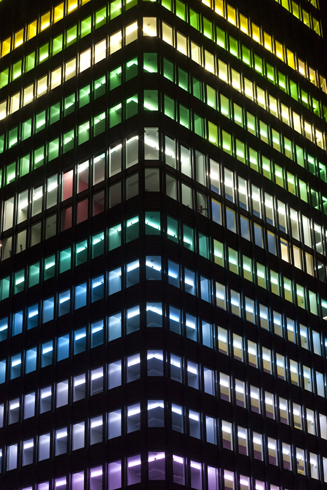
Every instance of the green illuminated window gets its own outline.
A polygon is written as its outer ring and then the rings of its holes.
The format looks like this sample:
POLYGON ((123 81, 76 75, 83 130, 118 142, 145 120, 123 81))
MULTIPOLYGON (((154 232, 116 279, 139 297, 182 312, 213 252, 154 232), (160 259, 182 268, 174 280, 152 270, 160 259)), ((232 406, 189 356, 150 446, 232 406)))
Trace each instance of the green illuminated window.
POLYGON ((6 69, 0 73, 0 89, 4 87, 8 84, 9 78, 9 68, 6 69))
POLYGON ((249 163, 251 168, 258 172, 258 152, 251 148, 249 148, 249 163))
POLYGON ((144 108, 147 110, 154 111, 158 111, 159 107, 158 106, 159 102, 158 101, 158 91, 156 90, 145 90, 144 93, 144 108))
POLYGON ((189 113, 189 109, 181 104, 179 104, 179 123, 183 126, 189 129, 190 129, 189 113))
POLYGON ((111 71, 109 76, 110 82, 110 90, 112 90, 117 87, 121 85, 122 79, 122 69, 123 68, 119 67, 116 69, 111 71))
POLYGON ((283 168, 282 168, 276 164, 274 165, 275 171, 275 180, 276 184, 282 187, 284 187, 284 183, 283 168))
POLYGON ((48 160, 49 162, 53 160, 59 156, 59 138, 49 142, 48 151, 48 160))
POLYGON ((243 127, 243 113, 242 108, 235 103, 233 104, 234 118, 234 122, 242 127, 243 127))
POLYGON ((238 254, 237 250, 231 249, 233 248, 228 247, 228 260, 229 270, 232 272, 236 274, 238 274, 238 254))
POLYGON ((74 130, 70 130, 63 135, 63 153, 65 153, 73 149, 74 147, 74 130))
POLYGON ((49 43, 46 43, 46 44, 42 46, 39 48, 38 57, 38 62, 39 64, 43 62, 44 61, 49 58, 49 43))
POLYGON ((128 81, 133 78, 137 76, 138 72, 138 62, 137 58, 135 58, 125 63, 127 64, 126 65, 125 74, 126 81, 128 81))
POLYGON ((290 92, 291 96, 294 100, 298 101, 298 88, 296 83, 291 80, 289 80, 290 88, 290 92))
POLYGON ((260 139, 266 143, 269 144, 268 135, 268 126, 260 120, 259 123, 260 139))
POLYGON ((301 100, 303 105, 307 108, 309 108, 309 104, 308 93, 302 90, 301 91, 301 100))
POLYGON ((193 10, 191 9, 189 10, 190 20, 190 25, 197 30, 199 30, 199 14, 193 10))
POLYGON ((26 156, 20 158, 20 177, 21 177, 28 174, 30 170, 30 155, 26 155, 26 156))
POLYGON ((307 188, 306 183, 301 180, 299 180, 299 189, 300 199, 306 202, 308 202, 307 192, 307 188))
POLYGON ((50 107, 50 125, 60 120, 60 104, 58 101, 58 103, 50 107))
POLYGON ((78 145, 82 144, 88 141, 89 141, 90 135, 90 122, 88 121, 78 126, 78 145))
POLYGON ((254 116, 248 112, 246 113, 247 125, 247 129, 251 134, 256 135, 256 120, 255 116, 254 116))
POLYGON ((22 140, 24 140, 30 137, 31 135, 32 124, 32 120, 30 119, 22 123, 22 127, 21 136, 22 140))
POLYGON ((271 130, 272 136, 272 144, 274 149, 280 152, 281 151, 280 146, 280 134, 276 131, 273 129, 271 130))
POLYGON ((266 275, 265 266, 258 263, 256 265, 257 282, 258 286, 259 286, 265 289, 266 287, 266 275))
POLYGON ((164 77, 168 78, 170 81, 174 82, 174 65, 168 60, 164 58, 163 63, 163 73, 164 77))
POLYGON ((187 91, 188 91, 188 73, 180 68, 178 68, 178 86, 187 91))
POLYGON ((56 54, 61 52, 63 48, 63 35, 61 34, 52 40, 52 56, 55 56, 56 54))
POLYGON ((22 60, 19 60, 19 61, 13 64, 12 71, 12 80, 14 80, 20 77, 22 73, 22 60))
POLYGON ((297 164, 301 166, 302 167, 304 167, 304 156, 303 149, 300 147, 296 145, 296 158, 297 164))
POLYGON ((204 121, 201 117, 194 113, 194 133, 203 138, 204 138, 205 134, 204 133, 204 121))
POLYGON ((98 28, 106 23, 106 7, 104 7, 96 12, 95 15, 95 28, 98 28))
POLYGON ((5 185, 7 185, 14 181, 16 178, 16 162, 14 162, 12 163, 7 165, 5 169, 5 185))
POLYGON ((254 67, 256 71, 262 75, 263 75, 263 62, 262 58, 258 56, 255 53, 254 58, 254 67))
POLYGON ((122 104, 119 104, 114 107, 110 108, 109 113, 109 127, 111 128, 118 124, 120 124, 122 120, 122 104))
POLYGON ((180 18, 185 21, 186 21, 186 8, 185 4, 180 1, 181 0, 176 0, 176 16, 180 18))
POLYGON ((175 100, 166 95, 164 95, 164 114, 169 117, 175 120, 175 100))
POLYGON ((313 189, 310 190, 311 196, 311 203, 312 207, 318 210, 320 210, 320 206, 319 195, 317 191, 313 189))
POLYGON ((321 109, 320 102, 317 100, 313 98, 312 99, 312 109, 315 114, 319 117, 321 117, 321 109))
POLYGON ((307 163, 308 169, 312 174, 316 175, 316 163, 315 158, 307 154, 307 163))
POLYGON ((87 85, 79 90, 79 108, 81 108, 90 103, 90 85, 87 85))
POLYGON ((202 86, 202 82, 193 77, 192 79, 193 95, 194 96, 199 99, 202 100, 203 100, 203 93, 202 86))
POLYGON ((243 275, 244 279, 246 279, 252 282, 253 280, 253 274, 252 259, 244 255, 242 255, 243 269, 243 275))
POLYGON ((105 112, 102 113, 94 117, 94 125, 93 129, 94 133, 94 136, 97 136, 105 131, 106 116, 105 112))
POLYGON ((73 26, 67 30, 66 35, 66 47, 67 47, 75 43, 77 39, 77 25, 73 26))
POLYGON ((221 94, 220 95, 220 113, 229 118, 230 116, 230 102, 228 98, 221 94))
POLYGON ((232 138, 230 134, 224 131, 222 131, 222 147, 223 151, 224 151, 231 155, 232 153, 232 138))
POLYGON ((34 151, 34 170, 42 166, 43 166, 44 162, 45 156, 44 146, 43 146, 35 150, 34 151))
POLYGON ((135 95, 131 97, 126 100, 126 119, 132 117, 138 113, 138 96, 136 93, 135 95))
POLYGON ((34 69, 35 65, 35 52, 33 52, 31 53, 25 57, 25 72, 27 72, 33 69, 34 69))
POLYGON ((75 110, 75 93, 74 93, 69 96, 67 96, 64 100, 64 116, 66 116, 74 112, 75 110))
POLYGON ((209 106, 215 109, 217 109, 216 94, 216 93, 215 89, 214 89, 208 85, 206 85, 206 89, 207 103, 209 106))
MULTIPOLYGON (((105 94, 106 88, 106 78, 107 77, 103 76, 98 79, 94 81, 94 100, 95 100, 105 94)), ((85 91, 87 88, 88 87, 85 87, 85 91)))
POLYGON ((284 296, 285 300, 290 301, 288 302, 293 302, 292 291, 292 281, 284 277, 283 280, 284 292, 284 296))
POLYGON ((270 159, 269 161, 266 157, 262 156, 262 172, 264 176, 270 180, 271 180, 271 166, 270 159))
POLYGON ((280 72, 278 72, 278 82, 279 88, 285 92, 287 92, 287 89, 286 76, 280 72))
MULTIPOLYGON (((125 0, 125 9, 126 11, 133 7, 137 5, 137 0, 125 0)), ((167 3, 170 3, 168 2, 172 0, 167 0, 167 3)))
POLYGON ((236 151, 236 158, 243 163, 245 163, 245 147, 244 143, 236 139, 235 143, 236 151))
POLYGON ((207 19, 204 16, 203 19, 203 32, 204 36, 212 40, 213 40, 213 29, 212 22, 207 19))
POLYGON ((273 66, 267 63, 266 64, 266 73, 267 79, 271 81, 273 83, 275 83, 275 71, 273 66))
POLYGON ((216 41, 218 45, 224 49, 226 49, 226 42, 225 35, 225 31, 224 31, 218 27, 216 27, 216 41))
POLYGON ((42 112, 36 115, 35 120, 35 131, 36 133, 44 129, 46 124, 46 111, 42 111, 42 112))
POLYGON ((111 20, 121 15, 122 11, 122 1, 120 0, 115 0, 111 2, 110 3, 110 20, 111 20))
POLYGON ((251 53, 250 49, 249 49, 243 45, 242 46, 242 61, 249 66, 251 66, 251 53))
POLYGON ((86 36, 91 33, 92 23, 91 16, 89 16, 81 21, 80 32, 81 39, 82 38, 86 36))
POLYGON ((229 49, 230 53, 236 57, 240 56, 239 55, 239 50, 238 41, 234 38, 230 36, 229 37, 229 49))
POLYGON ((9 131, 8 136, 8 149, 9 149, 16 145, 18 141, 18 127, 16 127, 9 131))
POLYGON ((157 55, 156 53, 144 53, 143 64, 143 68, 145 72, 152 73, 157 73, 158 70, 157 55))
POLYGON ((319 176, 320 178, 323 182, 327 182, 327 176, 326 165, 323 164, 319 162, 318 166, 319 168, 319 176))
MULTIPOLYGON (((0 138, 0 153, 3 153, 4 149, 4 137, 5 139, 4 135, 1 135, 0 138)), ((1 184, 2 180, 0 177, 0 186, 1 188, 1 184)))
POLYGON ((284 148, 285 156, 286 156, 291 159, 293 159, 293 149, 292 142, 288 139, 285 136, 284 138, 284 148))

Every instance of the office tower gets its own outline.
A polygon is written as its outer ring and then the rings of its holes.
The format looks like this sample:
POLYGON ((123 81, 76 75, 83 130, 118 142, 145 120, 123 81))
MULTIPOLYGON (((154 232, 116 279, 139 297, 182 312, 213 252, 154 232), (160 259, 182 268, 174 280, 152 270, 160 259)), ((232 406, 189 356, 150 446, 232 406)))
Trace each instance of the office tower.
POLYGON ((313 490, 325 488, 327 480, 326 356, 327 352, 326 227, 327 202, 326 145, 327 96, 324 37, 318 0, 191 0, 185 3, 181 0, 95 0, 9 1, 0 2, 0 136, 1 186, 0 345, 0 488, 8 490, 91 490, 129 488, 235 490, 313 490))

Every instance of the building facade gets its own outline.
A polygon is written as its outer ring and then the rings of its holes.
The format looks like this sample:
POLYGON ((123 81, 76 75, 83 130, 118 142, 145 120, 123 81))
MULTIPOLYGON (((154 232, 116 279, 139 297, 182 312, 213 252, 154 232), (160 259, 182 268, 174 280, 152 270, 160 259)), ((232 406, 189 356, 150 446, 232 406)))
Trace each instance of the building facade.
POLYGON ((94 490, 128 488, 220 490, 317 490, 327 487, 327 406, 326 402, 327 310, 326 266, 327 234, 327 163, 326 152, 327 92, 326 48, 319 0, 178 0, 53 0, 33 1, 0 1, 0 188, 0 488, 8 490, 94 490))

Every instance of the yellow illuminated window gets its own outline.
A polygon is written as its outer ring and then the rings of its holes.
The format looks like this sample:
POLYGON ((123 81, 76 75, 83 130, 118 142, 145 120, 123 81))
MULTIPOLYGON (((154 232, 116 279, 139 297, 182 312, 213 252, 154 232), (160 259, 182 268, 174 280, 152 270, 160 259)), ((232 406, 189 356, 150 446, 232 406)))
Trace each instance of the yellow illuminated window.
POLYGON ((83 5, 89 2, 91 0, 82 0, 82 5, 83 5))
POLYGON ((68 0, 68 13, 69 13, 76 9, 78 5, 78 1, 76 0, 68 0))
POLYGON ((287 62, 290 67, 294 69, 295 69, 295 65, 294 54, 293 52, 287 49, 287 62))
POLYGON ((283 61, 284 61, 284 58, 283 45, 277 41, 275 41, 276 55, 277 57, 283 61))
POLYGON ((320 23, 319 20, 318 20, 313 17, 312 19, 313 23, 313 28, 317 35, 318 34, 320 37, 321 35, 320 23))
POLYGON ((228 22, 233 23, 231 24, 236 25, 236 12, 234 8, 228 5, 227 8, 227 18, 228 22))
POLYGON ((37 28, 37 22, 36 20, 34 21, 28 25, 27 34, 27 40, 29 40, 36 36, 37 28))
POLYGON ((15 48, 16 48, 22 44, 23 44, 24 38, 24 29, 21 30, 15 33, 15 45, 14 43, 15 48))
POLYGON ((253 100, 253 83, 247 79, 245 77, 244 80, 244 92, 246 96, 247 97, 252 100, 253 100))
POLYGON ((282 104, 281 105, 281 110, 282 120, 285 124, 289 124, 289 111, 288 107, 282 104))
POLYGON ((40 30, 42 31, 49 27, 50 25, 50 12, 49 12, 41 16, 41 21, 40 30))
POLYGON ((277 100, 273 97, 270 94, 269 96, 269 107, 270 113, 274 115, 276 117, 278 117, 277 104, 277 100))
POLYGON ((308 138, 311 142, 312 140, 312 128, 311 124, 307 123, 309 122, 304 121, 304 129, 306 138, 308 138))
POLYGON ((309 66, 309 78, 311 83, 315 85, 317 85, 316 80, 316 75, 315 71, 311 68, 309 66))
POLYGON ((62 19, 64 15, 64 3, 62 3, 58 5, 54 8, 54 23, 55 23, 62 19))
POLYGON ((306 62, 304 62, 299 59, 298 60, 298 70, 299 72, 302 76, 306 76, 305 63, 306 62))
POLYGON ((257 85, 257 101, 258 105, 266 109, 265 95, 265 91, 259 87, 257 85))
POLYGON ((211 0, 202 0, 202 4, 203 3, 207 6, 211 8, 211 0))
POLYGON ((310 27, 310 17, 309 13, 302 9, 302 14, 303 22, 306 26, 310 27))
POLYGON ((253 23, 252 24, 252 37, 256 42, 260 43, 260 27, 259 27, 253 23))
POLYGON ((11 45, 11 38, 8 38, 2 42, 2 46, 1 55, 3 57, 8 54, 10 53, 11 45))
POLYGON ((300 18, 299 13, 299 7, 297 3, 293 1, 292 2, 292 11, 293 15, 299 19, 300 18))
POLYGON ((320 87, 323 92, 326 93, 327 93, 327 88, 326 79, 324 77, 320 76, 319 76, 320 83, 320 87))
POLYGON ((272 41, 271 36, 264 32, 264 46, 268 51, 272 52, 272 41))
POLYGON ((240 27, 241 31, 247 34, 248 36, 248 19, 244 16, 241 13, 239 17, 240 21, 240 27))
POLYGON ((223 0, 216 0, 215 3, 215 10, 219 15, 224 16, 224 7, 223 0))

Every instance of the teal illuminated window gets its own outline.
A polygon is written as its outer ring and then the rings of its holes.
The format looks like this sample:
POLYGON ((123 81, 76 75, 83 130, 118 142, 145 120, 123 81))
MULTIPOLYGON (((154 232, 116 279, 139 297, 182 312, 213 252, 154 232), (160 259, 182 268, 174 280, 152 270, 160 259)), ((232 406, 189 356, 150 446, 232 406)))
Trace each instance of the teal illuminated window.
POLYGON ((83 240, 83 241, 76 244, 75 257, 75 266, 81 265, 87 261, 87 240, 83 240))
POLYGON ((119 225, 109 228, 109 251, 113 250, 120 247, 121 245, 121 230, 122 228, 120 224, 119 225))
POLYGON ((93 236, 92 239, 92 259, 93 259, 101 255, 103 255, 104 251, 104 233, 102 232, 98 234, 93 236))
POLYGON ((132 218, 127 220, 126 221, 126 243, 128 243, 138 238, 139 236, 139 218, 140 217, 136 216, 132 218))
POLYGON ((203 32, 204 36, 212 40, 213 40, 213 29, 212 22, 207 19, 204 16, 203 19, 203 32))
POLYGON ((52 40, 52 56, 55 56, 56 54, 61 52, 63 48, 63 35, 61 34, 52 40))
POLYGON ((110 2, 110 20, 111 20, 121 15, 122 11, 122 1, 120 0, 115 0, 110 2))
POLYGON ((9 68, 6 69, 0 73, 0 89, 4 87, 8 84, 9 78, 9 68))
POLYGON ((106 88, 106 79, 105 75, 94 81, 94 100, 105 94, 106 88))
POLYGON ((29 266, 29 272, 28 287, 32 287, 38 284, 39 284, 40 278, 40 263, 38 262, 29 266))
POLYGON ((95 15, 95 27, 96 29, 105 24, 106 22, 106 7, 104 7, 96 12, 95 15))
POLYGON ((25 72, 27 72, 35 68, 35 52, 33 52, 31 53, 25 57, 25 72))
POLYGON ((81 21, 80 32, 80 37, 82 38, 86 36, 91 33, 92 23, 91 16, 89 16, 81 21))
POLYGON ((55 275, 55 254, 44 259, 44 281, 54 277, 55 275))
POLYGON ((154 111, 158 111, 159 107, 158 95, 158 91, 156 90, 144 90, 144 108, 147 110, 154 111))
POLYGON ((71 248, 67 248, 67 249, 60 251, 59 268, 59 272, 60 274, 67 271, 71 269, 71 248))
POLYGON ((50 125, 60 120, 60 104, 58 101, 58 103, 50 107, 50 125))
POLYGON ((79 108, 81 108, 90 103, 90 85, 87 85, 79 90, 79 108))
POLYGON ((199 14, 193 10, 191 9, 189 9, 190 23, 191 26, 196 29, 199 30, 199 14))
POLYGON ((15 273, 14 278, 14 294, 16 294, 24 291, 25 281, 25 271, 24 269, 15 273))
POLYGON ((77 25, 73 26, 67 30, 66 37, 66 47, 67 47, 75 43, 77 39, 77 25))
POLYGON ((122 69, 123 68, 119 67, 118 68, 110 72, 110 76, 109 74, 110 80, 110 90, 112 90, 117 87, 121 85, 122 81, 122 69))
POLYGON ((118 124, 120 124, 122 120, 122 104, 119 104, 114 107, 110 108, 109 113, 109 127, 111 128, 118 124))
POLYGON ((146 212, 145 215, 145 225, 146 235, 160 235, 161 233, 161 225, 160 212, 146 212))
POLYGON ((137 76, 138 72, 138 62, 137 58, 134 58, 126 63, 126 67, 125 74, 126 81, 128 81, 133 78, 137 76))
POLYGON ((19 60, 19 61, 13 64, 12 71, 12 80, 14 80, 20 77, 22 73, 22 60, 19 60))
POLYGON ((145 72, 152 73, 157 73, 158 69, 157 58, 157 54, 155 53, 144 53, 143 64, 143 68, 145 72))
POLYGON ((38 62, 39 64, 46 60, 49 56, 49 43, 46 43, 46 44, 40 47, 39 49, 38 58, 38 62))

